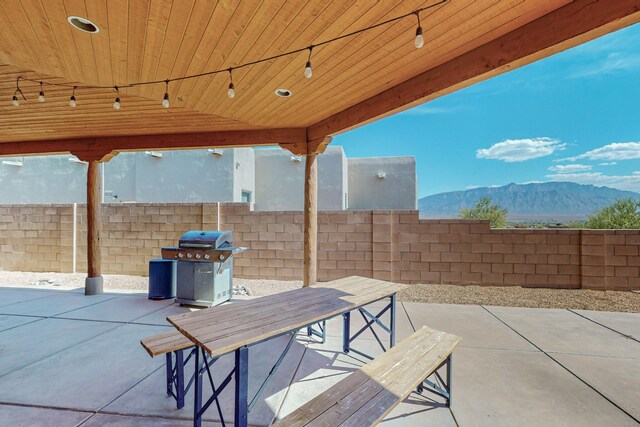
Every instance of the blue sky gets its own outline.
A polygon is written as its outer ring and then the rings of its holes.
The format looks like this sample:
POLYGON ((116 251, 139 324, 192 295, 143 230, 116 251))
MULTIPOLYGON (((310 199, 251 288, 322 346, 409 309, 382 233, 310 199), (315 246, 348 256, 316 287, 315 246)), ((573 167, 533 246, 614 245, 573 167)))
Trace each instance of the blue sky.
POLYGON ((625 29, 414 108, 338 136, 334 140, 334 145, 342 145, 348 157, 394 156, 414 155, 417 162, 419 196, 482 186, 488 186, 530 182, 565 181, 607 186, 640 192, 640 24, 625 29))

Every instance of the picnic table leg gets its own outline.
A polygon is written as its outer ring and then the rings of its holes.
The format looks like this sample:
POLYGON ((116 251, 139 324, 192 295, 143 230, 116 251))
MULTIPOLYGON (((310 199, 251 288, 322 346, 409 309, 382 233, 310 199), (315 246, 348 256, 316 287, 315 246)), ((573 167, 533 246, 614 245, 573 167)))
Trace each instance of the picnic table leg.
POLYGON ((247 427, 248 423, 248 348, 244 346, 239 348, 235 352, 235 402, 234 427, 247 427))
POLYGON ((390 347, 395 347, 395 339, 396 317, 396 294, 390 295, 390 328, 389 326, 390 332, 390 347))
POLYGON ((453 354, 450 354, 447 363, 446 373, 447 381, 446 387, 447 386, 448 397, 447 400, 447 407, 451 407, 452 397, 452 362, 453 354))
POLYGON ((180 409, 184 407, 185 390, 184 389, 184 355, 183 350, 179 350, 175 352, 176 360, 176 391, 177 409, 180 409))
POLYGON ((202 373, 200 363, 200 351, 199 347, 196 347, 195 356, 195 361, 194 398, 194 427, 201 427, 202 421, 200 411, 202 404, 202 373))
POLYGON ((172 358, 172 354, 173 353, 170 352, 166 353, 166 373, 167 391, 167 395, 170 396, 172 395, 173 385, 173 373, 172 358))
POLYGON ((343 351, 345 354, 349 353, 350 337, 350 312, 347 312, 343 314, 343 351))

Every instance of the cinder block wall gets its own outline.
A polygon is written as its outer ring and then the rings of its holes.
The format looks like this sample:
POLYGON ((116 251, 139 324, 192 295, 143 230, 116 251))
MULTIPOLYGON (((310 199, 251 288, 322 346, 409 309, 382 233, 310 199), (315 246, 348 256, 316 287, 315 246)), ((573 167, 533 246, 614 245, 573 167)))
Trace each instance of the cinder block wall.
MULTIPOLYGON (((419 220, 417 211, 333 211, 319 213, 318 258, 318 277, 321 282, 353 274, 406 283, 435 283, 505 285, 537 287, 607 289, 640 289, 640 230, 490 229, 488 221, 434 220, 419 220)), ((221 229, 234 231, 234 244, 249 247, 248 251, 235 258, 235 277, 298 280, 302 277, 303 217, 302 212, 254 212, 244 203, 206 204, 108 204, 104 206, 102 241, 103 269, 106 274, 148 274, 148 260, 160 256, 160 247, 174 245, 182 234, 191 229, 221 229)), ((0 206, 0 268, 9 270, 70 272, 72 268, 73 240, 73 207, 66 205, 15 206, 0 206)), ((86 220, 84 207, 78 206, 76 221, 77 271, 86 271, 86 220)))

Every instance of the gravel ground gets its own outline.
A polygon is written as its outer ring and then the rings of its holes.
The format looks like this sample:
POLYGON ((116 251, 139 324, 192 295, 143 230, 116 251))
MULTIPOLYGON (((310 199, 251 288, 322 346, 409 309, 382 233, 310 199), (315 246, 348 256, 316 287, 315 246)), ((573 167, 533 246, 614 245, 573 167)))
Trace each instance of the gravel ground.
MULTIPOLYGON (((521 287, 466 286, 431 284, 417 284, 408 286, 399 296, 400 301, 449 304, 474 304, 518 307, 579 309, 603 311, 640 312, 640 292, 576 290, 520 288, 521 287)), ((85 274, 80 273, 41 273, 0 271, 0 286, 19 286, 37 288, 64 287, 84 287, 85 274)), ((234 286, 253 296, 263 296, 302 287, 302 281, 251 280, 247 279, 234 279, 234 286)), ((105 275, 104 280, 105 291, 135 291, 146 292, 148 287, 148 278, 139 276, 105 275)))

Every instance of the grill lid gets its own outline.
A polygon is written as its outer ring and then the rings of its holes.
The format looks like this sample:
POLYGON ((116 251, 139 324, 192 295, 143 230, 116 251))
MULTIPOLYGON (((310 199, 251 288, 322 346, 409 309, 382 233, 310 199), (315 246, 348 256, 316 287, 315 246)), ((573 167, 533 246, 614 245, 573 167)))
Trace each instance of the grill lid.
POLYGON ((218 248, 226 246, 231 246, 232 240, 232 232, 228 231, 213 231, 191 230, 181 236, 179 240, 179 247, 184 248, 218 248))

